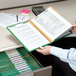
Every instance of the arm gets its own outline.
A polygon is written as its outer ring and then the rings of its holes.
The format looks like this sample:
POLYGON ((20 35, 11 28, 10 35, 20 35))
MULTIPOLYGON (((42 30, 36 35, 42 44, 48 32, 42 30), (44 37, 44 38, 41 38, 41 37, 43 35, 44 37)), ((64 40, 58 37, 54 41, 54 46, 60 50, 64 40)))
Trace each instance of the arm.
POLYGON ((63 61, 67 62, 74 71, 76 71, 76 49, 74 48, 72 48, 68 50, 69 49, 64 49, 52 46, 46 46, 44 47, 40 47, 42 48, 35 50, 37 51, 43 54, 43 55, 47 55, 51 54, 59 58, 63 61))
POLYGON ((69 49, 69 50, 56 47, 52 47, 50 50, 50 53, 58 57, 63 61, 67 62, 74 71, 76 71, 76 49, 74 48, 69 49))

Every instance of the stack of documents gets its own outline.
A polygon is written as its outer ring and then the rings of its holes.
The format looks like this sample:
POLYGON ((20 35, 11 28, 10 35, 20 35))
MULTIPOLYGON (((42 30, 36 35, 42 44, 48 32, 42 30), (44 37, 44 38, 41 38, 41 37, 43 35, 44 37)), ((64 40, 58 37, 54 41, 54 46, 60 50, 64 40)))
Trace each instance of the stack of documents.
POLYGON ((15 24, 21 22, 28 21, 30 18, 30 16, 17 15, 13 14, 4 13, 0 13, 0 26, 1 26, 5 28, 10 25, 15 24))

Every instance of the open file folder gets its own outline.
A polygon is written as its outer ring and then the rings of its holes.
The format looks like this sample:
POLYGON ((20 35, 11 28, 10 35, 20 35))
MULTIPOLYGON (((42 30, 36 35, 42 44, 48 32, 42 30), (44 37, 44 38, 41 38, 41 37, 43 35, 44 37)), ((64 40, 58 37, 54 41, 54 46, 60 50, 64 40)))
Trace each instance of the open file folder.
POLYGON ((31 20, 25 23, 19 24, 15 24, 7 27, 7 28, 12 35, 23 45, 25 49, 30 52, 37 49, 38 48, 42 46, 44 46, 53 42, 70 34, 71 33, 70 30, 72 26, 71 24, 56 12, 53 8, 50 7, 48 8, 43 12, 31 20))

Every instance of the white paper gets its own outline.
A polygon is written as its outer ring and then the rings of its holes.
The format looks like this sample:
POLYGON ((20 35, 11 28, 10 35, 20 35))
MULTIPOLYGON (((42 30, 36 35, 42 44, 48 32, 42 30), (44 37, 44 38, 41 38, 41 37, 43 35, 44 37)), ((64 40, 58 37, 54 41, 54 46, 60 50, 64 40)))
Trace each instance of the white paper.
POLYGON ((27 21, 28 21, 30 17, 29 16, 25 16, 12 14, 4 13, 0 13, 0 26, 4 27, 5 28, 10 25, 12 25, 20 22, 27 21), (18 15, 18 20, 17 18, 18 15))
POLYGON ((38 27, 42 30, 53 40, 54 40, 62 34, 72 27, 73 26, 62 17, 51 8, 49 8, 42 13, 33 19, 32 18, 33 24, 34 22, 37 26, 38 27))
POLYGON ((9 28, 18 39, 22 42, 25 47, 28 47, 26 48, 30 50, 28 51, 30 51, 36 48, 41 47, 41 46, 49 43, 49 41, 38 31, 28 22, 24 24, 15 25, 17 26, 9 27, 9 28))

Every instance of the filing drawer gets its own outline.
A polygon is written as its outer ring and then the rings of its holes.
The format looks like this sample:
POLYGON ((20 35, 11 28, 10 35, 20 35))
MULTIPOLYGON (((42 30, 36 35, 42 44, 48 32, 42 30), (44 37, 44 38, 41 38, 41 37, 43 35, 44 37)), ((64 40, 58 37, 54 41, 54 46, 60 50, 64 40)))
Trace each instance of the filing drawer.
POLYGON ((45 67, 43 67, 37 59, 30 53, 29 53, 22 47, 23 48, 19 48, 15 50, 10 50, 5 52, 5 51, 0 53, 0 76, 29 76, 28 74, 30 74, 30 76, 45 76, 48 75, 46 76, 51 76, 52 68, 51 66, 45 67), (21 59, 24 61, 20 62, 22 61, 17 59, 21 59), (25 62, 27 66, 24 66, 25 62))

